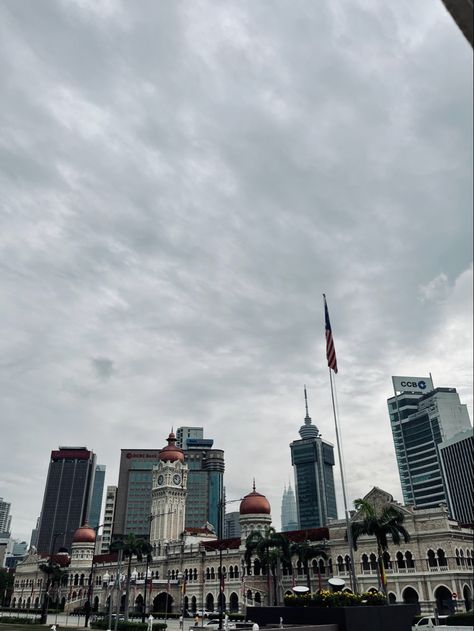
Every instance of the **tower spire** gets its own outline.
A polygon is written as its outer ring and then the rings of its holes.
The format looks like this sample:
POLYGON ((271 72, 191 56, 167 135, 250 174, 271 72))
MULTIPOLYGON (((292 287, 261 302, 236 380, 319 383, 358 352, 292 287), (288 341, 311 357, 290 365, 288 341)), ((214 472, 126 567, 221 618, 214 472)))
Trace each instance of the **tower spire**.
POLYGON ((306 415, 305 420, 309 418, 308 404, 307 395, 306 385, 304 385, 304 391, 305 405, 306 415))
POLYGON ((318 428, 314 425, 313 425, 311 417, 309 415, 308 401, 306 385, 304 385, 304 391, 305 407, 306 415, 304 419, 304 424, 299 431, 301 438, 316 438, 319 434, 318 428))

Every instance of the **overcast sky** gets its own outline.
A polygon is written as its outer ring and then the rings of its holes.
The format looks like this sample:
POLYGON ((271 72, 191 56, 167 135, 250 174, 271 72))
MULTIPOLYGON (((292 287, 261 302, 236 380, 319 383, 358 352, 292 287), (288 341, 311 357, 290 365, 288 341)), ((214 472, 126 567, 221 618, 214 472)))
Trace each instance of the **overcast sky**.
POLYGON ((117 484, 120 448, 161 448, 172 426, 197 425, 225 451, 227 498, 238 498, 251 490, 252 478, 271 503, 274 522, 279 527, 282 489, 291 474, 289 443, 296 438, 304 416, 303 384, 307 383, 311 417, 327 440, 335 441, 325 349, 322 292, 327 293, 340 372, 337 381, 350 502, 376 484, 402 499, 386 406, 393 375, 433 376, 435 386, 455 386, 472 413, 472 51, 440 1, 313 0, 265 1, 0 0, 0 12, 1 379, 0 496, 11 503, 13 536, 28 539, 40 511, 50 452, 59 445, 87 445, 107 467, 106 484, 117 484))

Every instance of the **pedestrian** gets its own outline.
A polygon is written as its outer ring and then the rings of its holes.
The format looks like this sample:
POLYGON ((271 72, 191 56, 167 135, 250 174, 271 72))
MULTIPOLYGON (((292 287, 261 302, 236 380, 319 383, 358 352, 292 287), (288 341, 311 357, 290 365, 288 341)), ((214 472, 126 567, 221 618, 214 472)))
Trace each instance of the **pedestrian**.
POLYGON ((196 626, 199 625, 199 615, 196 613, 194 620, 194 622, 196 626))
POLYGON ((179 620, 179 627, 182 631, 183 627, 183 615, 180 615, 179 620))

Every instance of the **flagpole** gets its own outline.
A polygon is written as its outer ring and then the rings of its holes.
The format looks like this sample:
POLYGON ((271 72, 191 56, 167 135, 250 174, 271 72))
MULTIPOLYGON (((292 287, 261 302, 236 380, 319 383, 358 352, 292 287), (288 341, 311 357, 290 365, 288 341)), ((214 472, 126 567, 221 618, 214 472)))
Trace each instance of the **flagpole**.
POLYGON ((323 294, 325 314, 326 344, 326 351, 331 391, 331 396, 334 420, 341 479, 345 519, 346 523, 348 546, 349 544, 350 570, 351 587, 355 594, 357 591, 357 583, 353 553, 353 540, 348 507, 347 500, 341 439, 340 434, 338 418, 336 410, 334 391, 335 387, 332 372, 337 373, 337 362, 328 309, 325 294, 323 294))
POLYGON ((339 463, 341 478, 342 490, 346 525, 350 559, 351 564, 350 573, 352 588, 355 594, 357 591, 357 584, 353 554, 353 541, 348 509, 346 491, 343 460, 342 455, 342 449, 338 422, 335 405, 334 390, 333 378, 331 372, 331 368, 329 368, 329 374, 331 390, 331 395, 335 428, 339 463))

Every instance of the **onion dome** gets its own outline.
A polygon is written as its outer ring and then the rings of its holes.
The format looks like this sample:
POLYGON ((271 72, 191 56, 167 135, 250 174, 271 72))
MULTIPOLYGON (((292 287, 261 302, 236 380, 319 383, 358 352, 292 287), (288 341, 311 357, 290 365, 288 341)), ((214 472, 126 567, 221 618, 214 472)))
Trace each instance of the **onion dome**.
POLYGON ((184 462, 184 454, 183 450, 176 446, 176 436, 172 431, 167 438, 168 445, 162 449, 159 453, 159 458, 161 461, 172 462, 179 461, 184 462))
POLYGON ((271 512, 270 504, 265 496, 257 492, 255 488, 255 481, 253 487, 253 491, 244 497, 240 505, 240 515, 257 514, 270 514, 271 512))
POLYGON ((94 529, 90 527, 86 522, 85 524, 76 530, 73 536, 72 543, 95 543, 96 539, 96 534, 94 529))

